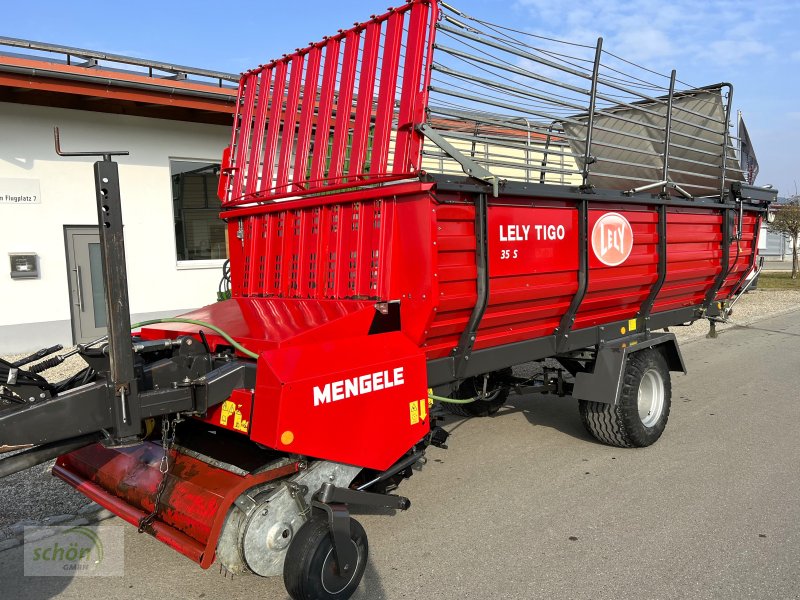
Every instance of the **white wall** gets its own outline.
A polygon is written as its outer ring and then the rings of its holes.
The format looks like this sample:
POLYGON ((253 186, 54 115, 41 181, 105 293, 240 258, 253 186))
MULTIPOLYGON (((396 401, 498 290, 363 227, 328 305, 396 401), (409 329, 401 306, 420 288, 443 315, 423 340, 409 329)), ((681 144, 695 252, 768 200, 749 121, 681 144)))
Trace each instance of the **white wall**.
POLYGON ((63 150, 129 150, 130 156, 118 157, 131 307, 132 314, 171 312, 199 307, 214 301, 221 271, 216 260, 211 268, 185 267, 186 263, 177 265, 169 167, 169 158, 193 159, 218 162, 231 133, 228 127, 5 103, 0 104, 0 178, 39 179, 42 201, 35 205, 0 204, 0 352, 27 351, 39 343, 20 334, 20 325, 29 325, 30 332, 42 330, 42 324, 53 323, 54 343, 71 343, 71 339, 65 339, 64 326, 71 322, 63 225, 97 225, 92 158, 60 158, 54 153, 53 126, 60 126, 63 150), (41 277, 33 280, 11 280, 9 273, 9 252, 37 252, 41 277))

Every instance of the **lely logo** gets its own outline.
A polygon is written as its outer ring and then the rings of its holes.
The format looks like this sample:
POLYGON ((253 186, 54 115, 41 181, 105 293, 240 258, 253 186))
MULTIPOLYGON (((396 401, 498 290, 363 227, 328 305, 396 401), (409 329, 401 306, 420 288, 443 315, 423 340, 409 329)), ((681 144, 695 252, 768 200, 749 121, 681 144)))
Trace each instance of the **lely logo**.
POLYGON ((592 231, 592 246, 595 256, 604 264, 608 266, 617 266, 626 261, 630 254, 633 246, 633 233, 630 223, 624 216, 618 213, 606 213, 597 220, 592 231))

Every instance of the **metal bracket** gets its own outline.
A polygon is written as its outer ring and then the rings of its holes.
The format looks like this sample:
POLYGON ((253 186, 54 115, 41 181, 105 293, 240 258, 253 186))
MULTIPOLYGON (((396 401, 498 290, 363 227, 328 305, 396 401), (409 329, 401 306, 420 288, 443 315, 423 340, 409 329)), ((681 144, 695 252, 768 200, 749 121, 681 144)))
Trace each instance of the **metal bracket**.
POLYGON ((490 171, 462 153, 445 139, 434 129, 429 125, 425 123, 421 123, 414 128, 433 143, 451 158, 460 164, 464 172, 469 176, 486 182, 492 185, 493 193, 493 197, 498 197, 499 193, 499 178, 490 171))
POLYGON ((723 315, 726 319, 731 313, 733 307, 747 290, 749 289, 752 284, 758 277, 763 269, 764 263, 764 256, 759 257, 758 265, 753 275, 725 308, 723 315))
POLYGON ((311 503, 312 507, 325 511, 328 520, 333 542, 334 550, 340 570, 340 575, 350 572, 357 565, 358 553, 350 538, 350 516, 347 506, 349 504, 405 510, 410 507, 410 501, 402 496, 380 494, 337 487, 333 483, 324 482, 311 503))
POLYGON ((54 137, 55 151, 59 156, 68 157, 77 157, 102 156, 104 161, 111 161, 111 156, 125 156, 129 155, 129 151, 93 151, 71 152, 62 151, 60 143, 60 132, 58 127, 54 127, 54 137))
POLYGON ((333 549, 336 556, 340 577, 352 571, 358 563, 358 552, 350 537, 350 515, 346 505, 339 503, 327 503, 312 501, 312 507, 324 510, 327 516, 333 542, 333 549))
POLYGON ((680 194, 687 199, 692 200, 695 198, 683 189, 677 184, 668 179, 629 190, 622 193, 627 196, 632 196, 642 192, 658 188, 664 188, 675 189, 680 194))
POLYGON ((386 508, 402 510, 406 510, 410 507, 411 503, 409 499, 401 496, 362 491, 339 487, 329 482, 322 484, 319 491, 315 494, 317 501, 324 504, 335 503, 341 503, 382 508, 386 508))

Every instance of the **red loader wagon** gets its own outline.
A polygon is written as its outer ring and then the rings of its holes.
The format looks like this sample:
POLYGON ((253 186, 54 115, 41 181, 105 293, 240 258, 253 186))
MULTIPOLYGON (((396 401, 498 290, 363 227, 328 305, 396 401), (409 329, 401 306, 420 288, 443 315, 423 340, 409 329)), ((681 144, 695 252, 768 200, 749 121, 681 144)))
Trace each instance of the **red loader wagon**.
POLYGON ((231 574, 281 575, 294 599, 349 598, 360 582, 367 562, 367 534, 348 512, 350 504, 407 510, 411 502, 393 492, 431 444, 443 446, 448 434, 436 424, 445 410, 466 416, 491 416, 511 393, 547 392, 579 399, 580 416, 589 433, 603 443, 624 447, 647 447, 662 435, 670 412, 670 372, 686 370, 674 336, 665 329, 703 319, 723 321, 757 265, 757 235, 776 192, 746 185, 729 127, 733 88, 727 83, 695 88, 622 60, 601 47, 562 43, 480 20, 435 0, 415 0, 242 75, 231 141, 224 153, 219 193, 229 236, 228 298, 174 319, 130 324, 117 167, 109 150, 95 165, 109 336, 77 348, 90 367, 62 383, 47 382, 37 373, 61 358, 30 364, 1 364, 0 444, 34 444, 33 449, 0 461, 1 476, 58 456, 53 473, 92 499, 207 569, 216 559, 231 574), (513 366, 547 359, 541 375, 520 378, 513 366))

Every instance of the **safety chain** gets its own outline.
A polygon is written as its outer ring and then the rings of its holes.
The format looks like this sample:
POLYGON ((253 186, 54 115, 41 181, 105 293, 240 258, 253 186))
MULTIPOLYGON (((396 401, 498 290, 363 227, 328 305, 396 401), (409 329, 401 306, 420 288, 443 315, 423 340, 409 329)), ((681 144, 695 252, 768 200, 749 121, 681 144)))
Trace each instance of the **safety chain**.
POLYGON ((162 447, 164 451, 159 468, 159 470, 162 474, 162 478, 157 488, 154 500, 154 506, 152 512, 139 521, 138 532, 141 533, 154 521, 159 511, 161 498, 165 489, 170 468, 169 457, 169 453, 173 446, 175 441, 176 424, 181 420, 178 414, 171 422, 168 416, 162 417, 162 447))

